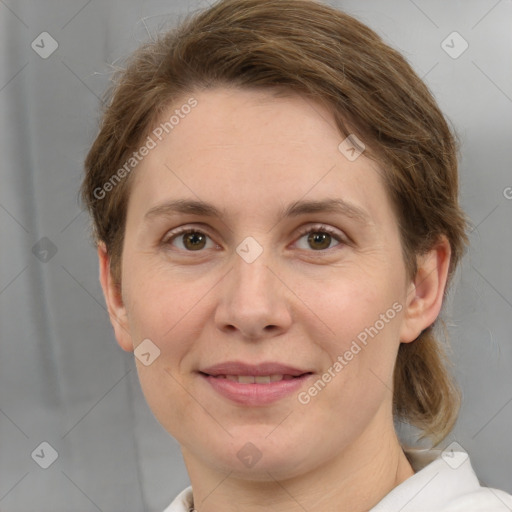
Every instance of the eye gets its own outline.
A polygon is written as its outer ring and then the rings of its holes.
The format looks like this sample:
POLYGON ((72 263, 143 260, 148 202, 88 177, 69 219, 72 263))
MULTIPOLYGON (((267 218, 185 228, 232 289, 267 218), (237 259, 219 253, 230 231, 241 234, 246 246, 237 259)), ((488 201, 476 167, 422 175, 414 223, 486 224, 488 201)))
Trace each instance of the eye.
POLYGON ((191 228, 186 228, 171 232, 168 236, 166 236, 162 242, 165 245, 172 245, 182 250, 190 252, 196 252, 216 246, 207 234, 197 229, 191 228))
MULTIPOLYGON (((303 250, 324 251, 345 243, 344 236, 334 229, 324 225, 318 225, 303 229, 299 234, 299 238, 296 244, 299 249, 303 250)), ((171 232, 162 240, 162 245, 170 245, 175 247, 180 250, 187 252, 200 252, 204 249, 219 248, 213 241, 209 235, 197 228, 179 228, 171 232)))
POLYGON ((323 251, 344 243, 343 236, 332 228, 322 225, 307 228, 300 233, 300 237, 297 243, 300 249, 306 249, 304 250, 312 249, 315 251, 323 251), (301 240, 305 240, 305 243, 304 243, 300 244, 301 240), (332 242, 338 242, 333 247, 332 242))

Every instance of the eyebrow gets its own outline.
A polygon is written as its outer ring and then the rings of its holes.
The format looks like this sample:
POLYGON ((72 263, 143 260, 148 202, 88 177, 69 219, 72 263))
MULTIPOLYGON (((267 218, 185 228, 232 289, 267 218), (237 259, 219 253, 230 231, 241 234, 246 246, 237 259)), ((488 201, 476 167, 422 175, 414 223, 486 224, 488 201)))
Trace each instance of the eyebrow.
MULTIPOLYGON (((288 217, 294 217, 306 214, 319 213, 336 213, 344 215, 364 224, 371 223, 371 216, 364 210, 354 204, 339 198, 335 199, 311 200, 302 200, 291 203, 286 207, 280 210, 277 216, 278 221, 288 217)), ((171 216, 174 214, 191 214, 200 216, 224 218, 225 214, 212 204, 200 200, 178 199, 164 202, 149 209, 144 216, 145 220, 150 220, 155 217, 162 216, 171 216)))

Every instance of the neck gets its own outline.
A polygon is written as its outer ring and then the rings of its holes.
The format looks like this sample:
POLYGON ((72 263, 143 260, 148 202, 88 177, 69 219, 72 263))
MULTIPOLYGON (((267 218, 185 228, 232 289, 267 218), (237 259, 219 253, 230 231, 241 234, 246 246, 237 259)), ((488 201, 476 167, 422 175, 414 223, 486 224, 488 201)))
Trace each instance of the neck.
POLYGON ((321 465, 293 478, 278 480, 271 476, 272 470, 265 472, 267 479, 257 481, 234 477, 231 471, 224 473, 205 465, 190 452, 182 447, 183 454, 193 489, 194 499, 194 507, 197 512, 278 512, 304 512, 304 510, 335 510, 339 512, 359 512, 368 511, 395 487, 414 474, 413 470, 404 454, 392 425, 384 433, 382 428, 363 434, 346 449, 321 465))

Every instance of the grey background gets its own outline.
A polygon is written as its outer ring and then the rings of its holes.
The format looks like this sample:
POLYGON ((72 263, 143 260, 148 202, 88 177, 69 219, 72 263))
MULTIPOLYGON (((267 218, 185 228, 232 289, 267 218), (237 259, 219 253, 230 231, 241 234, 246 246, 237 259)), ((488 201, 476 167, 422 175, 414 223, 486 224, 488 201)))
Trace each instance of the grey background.
MULTIPOLYGON (((5 512, 52 511, 160 511, 189 483, 177 444, 157 423, 143 400, 131 354, 124 353, 117 345, 108 319, 98 279, 97 257, 89 238, 88 219, 77 202, 83 159, 97 131, 99 99, 107 85, 112 66, 158 29, 176 23, 185 13, 207 5, 205 1, 0 0, 0 159, 0 337, 0 510, 5 512), (60 46, 48 59, 42 59, 30 46, 42 31, 48 31, 60 46), (30 456, 42 441, 50 442, 60 457, 45 471, 30 456), (45 236, 52 242, 41 242, 35 255, 32 247, 45 236)), ((464 260, 447 307, 456 374, 464 393, 464 403, 458 424, 444 445, 455 440, 469 452, 477 474, 485 484, 512 492, 512 448, 510 438, 512 419, 512 221, 512 115, 512 1, 353 0, 328 2, 351 13, 379 32, 389 43, 402 51, 429 86, 461 137, 461 201, 475 225, 471 235, 472 248, 464 260), (450 57, 440 44, 453 31, 459 32, 470 46, 457 60, 450 57)))

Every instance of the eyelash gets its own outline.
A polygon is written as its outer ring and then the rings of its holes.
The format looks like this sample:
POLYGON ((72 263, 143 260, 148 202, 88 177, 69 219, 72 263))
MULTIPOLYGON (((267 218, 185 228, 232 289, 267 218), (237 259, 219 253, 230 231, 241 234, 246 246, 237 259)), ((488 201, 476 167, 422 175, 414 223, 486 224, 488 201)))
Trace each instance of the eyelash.
MULTIPOLYGON (((302 237, 311 233, 324 233, 329 235, 335 239, 340 244, 326 249, 313 250, 313 249, 307 252, 324 253, 341 245, 347 245, 348 241, 334 229, 326 225, 318 224, 317 225, 305 227, 299 231, 297 241, 301 239, 302 237)), ((205 231, 199 228, 187 227, 189 228, 179 228, 176 230, 169 233, 162 241, 163 246, 171 245, 173 241, 179 237, 187 234, 196 233, 204 235, 211 239, 213 238, 205 231)), ((190 253, 199 252, 203 252, 205 250, 191 251, 180 249, 178 250, 190 253)))

